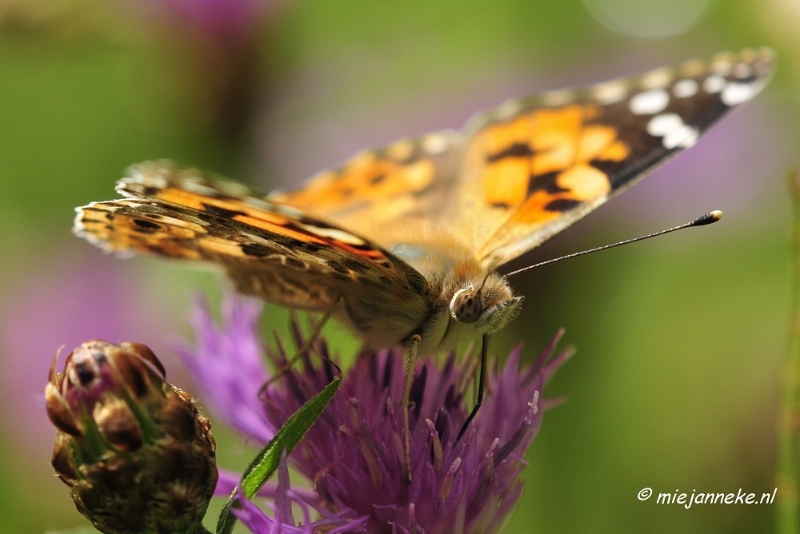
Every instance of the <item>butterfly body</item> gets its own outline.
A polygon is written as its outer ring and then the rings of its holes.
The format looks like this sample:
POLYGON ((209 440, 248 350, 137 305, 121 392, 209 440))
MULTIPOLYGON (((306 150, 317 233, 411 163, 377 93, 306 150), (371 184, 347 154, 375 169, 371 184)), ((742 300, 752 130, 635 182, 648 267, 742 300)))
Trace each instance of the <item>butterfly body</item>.
POLYGON ((771 50, 731 53, 575 90, 549 92, 529 99, 512 101, 472 118, 462 131, 441 131, 358 154, 340 168, 318 174, 302 189, 263 196, 234 181, 214 180, 195 170, 180 168, 169 162, 149 162, 132 167, 116 188, 124 199, 90 204, 78 209, 74 232, 106 250, 124 254, 137 252, 220 264, 240 291, 300 310, 333 311, 373 349, 406 343, 419 334, 422 354, 453 347, 500 329, 518 313, 522 301, 497 269, 553 236, 643 177, 649 171, 697 141, 701 133, 731 109, 755 96, 769 80, 773 62, 771 50))

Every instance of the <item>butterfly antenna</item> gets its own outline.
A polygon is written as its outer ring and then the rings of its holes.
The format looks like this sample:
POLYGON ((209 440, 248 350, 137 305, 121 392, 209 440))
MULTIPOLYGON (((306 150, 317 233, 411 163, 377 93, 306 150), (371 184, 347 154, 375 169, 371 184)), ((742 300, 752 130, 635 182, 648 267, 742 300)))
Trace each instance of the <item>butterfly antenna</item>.
POLYGON ((477 291, 479 293, 480 293, 488 279, 491 274, 491 270, 489 273, 488 271, 482 282, 480 286, 477 291))
POLYGON ((718 221, 723 217, 723 212, 718 210, 714 210, 687 223, 664 230, 611 244, 602 246, 579 252, 552 259, 532 265, 524 267, 506 274, 506 277, 512 276, 528 270, 564 260, 632 243, 648 239, 683 229, 692 227, 708 225, 718 221))

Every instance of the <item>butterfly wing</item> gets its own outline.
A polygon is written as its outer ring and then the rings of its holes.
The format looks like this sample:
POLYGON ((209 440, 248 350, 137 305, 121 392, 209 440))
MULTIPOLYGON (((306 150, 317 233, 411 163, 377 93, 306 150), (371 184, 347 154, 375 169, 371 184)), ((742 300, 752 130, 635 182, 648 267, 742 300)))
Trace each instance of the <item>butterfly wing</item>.
MULTIPOLYGON (((443 251, 442 261, 449 265, 471 254, 485 272, 492 270, 550 238, 632 184, 670 156, 694 144, 702 132, 731 109, 755 96, 769 80, 774 60, 770 49, 715 56, 709 61, 694 61, 631 78, 614 80, 582 90, 550 92, 528 100, 512 101, 470 120, 463 133, 439 132, 356 156, 339 170, 323 173, 302 190, 263 197, 234 182, 213 182, 195 171, 182 170, 164 162, 139 165, 117 187, 127 200, 94 203, 78 210, 75 232, 109 251, 144 252, 170 257, 207 260, 223 265, 241 290, 295 308, 328 310, 339 295, 346 297, 348 315, 360 332, 377 346, 394 344, 429 318, 432 308, 428 282, 414 269, 381 247, 405 243, 424 245, 410 248, 408 259, 429 244, 443 251), (323 220, 358 229, 359 236, 323 220), (393 319, 391 332, 380 338, 387 325, 386 317, 393 319)), ((448 268, 423 270, 436 281, 448 268)))
POLYGON ((547 240, 640 179, 669 157, 694 144, 704 131, 731 109, 755 96, 768 81, 773 66, 773 53, 767 49, 721 54, 708 61, 694 60, 675 68, 663 68, 638 77, 618 79, 584 89, 545 93, 529 100, 511 101, 471 120, 465 128, 466 142, 457 198, 448 215, 471 242, 476 258, 487 269, 494 269, 547 240))
POLYGON ((168 162, 149 162, 132 167, 128 176, 118 182, 117 189, 126 199, 93 203, 77 209, 74 232, 107 251, 120 254, 145 253, 174 258, 209 261, 223 266, 240 291, 294 308, 322 311, 330 310, 339 296, 344 296, 347 315, 357 330, 368 339, 376 341, 382 337, 392 338, 385 345, 391 345, 404 337, 426 317, 430 308, 427 284, 422 276, 403 262, 363 237, 304 214, 293 207, 270 201, 236 182, 210 180, 198 171, 180 168, 168 162), (393 318, 393 325, 376 324, 375 319, 382 314, 393 318))
POLYGON ((435 225, 442 212, 441 206, 451 201, 452 193, 457 184, 458 170, 461 162, 462 138, 460 132, 440 130, 417 139, 402 139, 382 149, 360 152, 335 170, 327 170, 316 175, 301 189, 287 193, 275 192, 270 194, 270 199, 297 207, 308 213, 360 231, 371 238, 386 245, 381 239, 385 234, 385 229, 397 223, 435 225))

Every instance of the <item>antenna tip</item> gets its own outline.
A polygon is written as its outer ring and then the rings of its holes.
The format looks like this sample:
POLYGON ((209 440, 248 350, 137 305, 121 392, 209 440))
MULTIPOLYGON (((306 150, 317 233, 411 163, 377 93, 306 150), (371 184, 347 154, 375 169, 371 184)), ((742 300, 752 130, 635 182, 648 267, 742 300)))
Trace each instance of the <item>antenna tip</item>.
POLYGON ((692 226, 699 226, 711 224, 721 220, 723 212, 719 210, 714 210, 698 218, 693 221, 692 226))

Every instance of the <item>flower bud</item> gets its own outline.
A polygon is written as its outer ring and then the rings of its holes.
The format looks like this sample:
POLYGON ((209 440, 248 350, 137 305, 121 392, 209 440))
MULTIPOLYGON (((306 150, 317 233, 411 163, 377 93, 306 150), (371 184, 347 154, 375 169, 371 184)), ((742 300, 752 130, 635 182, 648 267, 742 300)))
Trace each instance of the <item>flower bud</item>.
POLYGON ((112 344, 94 339, 83 344, 67 357, 63 374, 56 372, 56 359, 53 363, 45 393, 48 415, 57 430, 52 462, 58 476, 71 490, 71 495, 79 511, 103 533, 181 533, 204 532, 201 522, 217 481, 215 446, 208 419, 200 412, 189 394, 166 382, 164 368, 149 348, 139 343, 112 344))

